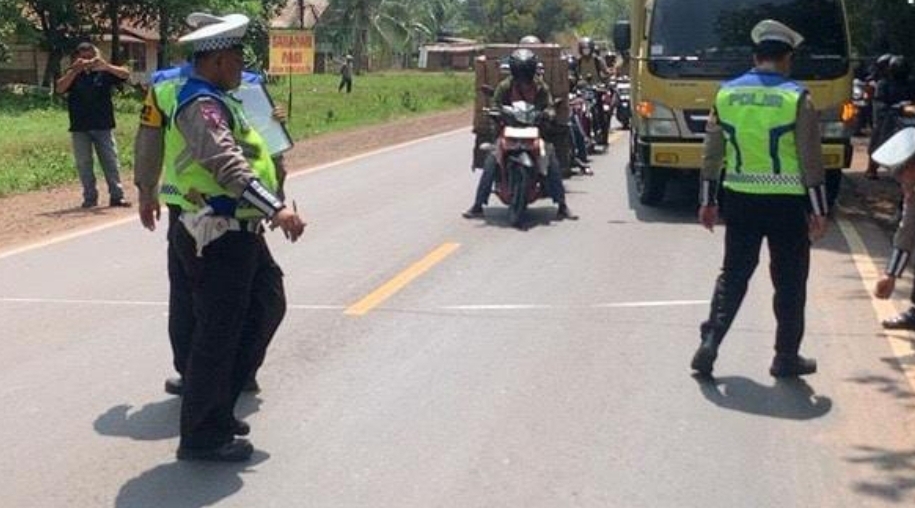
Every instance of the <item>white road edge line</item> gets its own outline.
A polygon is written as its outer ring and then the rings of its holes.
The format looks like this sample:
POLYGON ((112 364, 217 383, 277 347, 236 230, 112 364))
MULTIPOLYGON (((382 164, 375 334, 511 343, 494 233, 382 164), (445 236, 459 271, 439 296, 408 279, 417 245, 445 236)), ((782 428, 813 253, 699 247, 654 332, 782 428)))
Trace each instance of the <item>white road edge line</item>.
MULTIPOLYGON (((65 305, 87 305, 110 306, 147 306, 168 307, 168 301, 141 301, 119 300, 97 300, 75 299, 33 298, 8 298, 0 297, 0 303, 17 303, 40 304, 65 305)), ((287 309, 296 310, 326 310, 339 311, 347 307, 340 305, 312 305, 298 304, 296 305, 287 305, 287 309)))
POLYGON ((601 309, 624 308, 647 308, 681 306, 688 306, 709 305, 709 300, 678 300, 676 301, 652 301, 607 303, 576 305, 521 304, 464 305, 442 306, 441 310, 491 311, 514 310, 537 310, 560 309, 601 309))
MULTIPOLYGON (((493 304, 440 306, 435 309, 450 311, 507 311, 514 310, 587 309, 638 308, 708 305, 708 300, 677 300, 673 301, 653 301, 606 303, 575 305, 521 304, 493 304)), ((0 303, 14 303, 68 305, 132 306, 152 306, 167 307, 168 301, 100 300, 76 299, 33 298, 0 297, 0 303)), ((295 310, 319 310, 338 311, 348 308, 342 305, 329 305, 289 304, 286 309, 295 310)))
MULTIPOLYGON (((898 310, 892 300, 879 300, 872 292, 877 280, 882 276, 882 271, 878 269, 863 240, 854 225, 846 219, 839 217, 836 221, 849 247, 852 259, 878 318, 878 322, 896 315, 898 310)), ((910 355, 912 351, 911 333, 901 331, 884 331, 884 335, 899 366, 912 389, 915 390, 915 366, 905 363, 902 359, 910 355)))
MULTIPOLYGON (((97 225, 78 229, 72 232, 66 233, 32 243, 27 244, 5 251, 0 248, 0 260, 34 250, 96 233, 128 223, 139 220, 138 216, 133 216, 116 219, 97 225)), ((469 126, 423 137, 349 157, 301 170, 292 170, 286 179, 290 179, 313 173, 392 151, 408 147, 417 144, 455 135, 462 132, 468 132, 469 126)))

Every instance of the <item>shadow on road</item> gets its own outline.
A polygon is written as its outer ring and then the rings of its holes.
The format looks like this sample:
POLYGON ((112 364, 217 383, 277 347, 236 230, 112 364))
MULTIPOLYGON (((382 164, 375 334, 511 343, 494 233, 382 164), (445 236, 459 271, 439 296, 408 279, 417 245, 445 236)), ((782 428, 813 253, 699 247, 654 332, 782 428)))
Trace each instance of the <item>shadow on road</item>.
POLYGON ((857 446, 855 449, 857 456, 845 459, 850 463, 855 464, 871 465, 876 471, 876 475, 880 478, 855 482, 853 486, 854 490, 862 494, 901 504, 907 502, 911 507, 912 499, 911 495, 915 488, 915 450, 898 451, 870 446, 857 446))
POLYGON ((832 409, 832 399, 819 395, 804 381, 800 379, 777 380, 774 386, 766 386, 744 377, 705 378, 698 375, 694 376, 705 398, 719 407, 751 414, 783 419, 806 420, 822 417, 832 409))
MULTIPOLYGON (((557 208, 555 205, 549 205, 545 204, 534 203, 525 211, 523 224, 521 230, 525 231, 537 226, 549 226, 556 222, 564 222, 556 218, 557 208)), ((508 209, 504 206, 496 205, 485 207, 485 216, 481 221, 477 220, 482 226, 509 229, 516 229, 510 224, 509 220, 508 209)))
MULTIPOLYGON (((168 439, 178 437, 180 433, 179 425, 180 417, 180 398, 174 397, 161 401, 150 403, 135 411, 130 412, 133 406, 122 404, 113 407, 98 417, 92 425, 98 434, 115 437, 125 437, 142 441, 148 441, 168 439)), ((236 407, 236 416, 241 419, 257 412, 262 401, 259 397, 242 396, 236 407)))
POLYGON ((218 502, 240 491, 244 484, 241 474, 255 472, 250 468, 269 459, 269 454, 261 451, 256 451, 249 462, 236 464, 216 464, 185 462, 176 462, 158 466, 125 483, 119 491, 115 503, 116 508, 146 508, 150 507, 197 508, 214 505, 218 502))

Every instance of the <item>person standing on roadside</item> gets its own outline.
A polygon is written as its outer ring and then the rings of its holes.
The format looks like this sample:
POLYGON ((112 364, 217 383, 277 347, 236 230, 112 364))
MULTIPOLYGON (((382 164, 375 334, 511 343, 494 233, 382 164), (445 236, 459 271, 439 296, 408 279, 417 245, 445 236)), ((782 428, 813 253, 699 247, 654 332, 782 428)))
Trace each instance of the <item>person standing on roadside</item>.
POLYGON ((70 66, 56 83, 56 93, 67 94, 67 98, 71 136, 76 166, 83 190, 82 208, 91 208, 98 205, 98 194, 94 171, 93 148, 98 156, 108 188, 110 207, 130 207, 130 202, 125 199, 118 168, 118 154, 114 136, 115 120, 112 93, 113 89, 129 78, 129 71, 124 67, 112 65, 101 58, 96 47, 90 43, 84 42, 77 46, 70 66))
POLYGON ((762 240, 766 238, 770 253, 770 273, 775 290, 774 309, 777 322, 775 356, 769 373, 776 378, 801 376, 817 372, 816 361, 798 355, 804 332, 806 294, 811 242, 824 236, 827 225, 827 204, 820 141, 819 118, 808 91, 788 78, 795 49, 803 42, 803 36, 775 20, 763 20, 752 29, 755 68, 720 87, 708 124, 703 157, 699 218, 702 225, 711 231, 718 220, 717 189, 721 168, 725 168, 723 201, 726 226, 724 263, 715 286, 709 317, 701 326, 701 344, 691 361, 691 368, 702 376, 711 375, 720 345, 731 325, 747 291, 749 281, 758 263, 762 240))
POLYGON ((190 352, 184 372, 181 412, 181 436, 177 456, 178 460, 246 461, 254 451, 249 441, 234 436, 248 434, 249 427, 235 418, 234 407, 247 380, 285 315, 286 302, 281 270, 272 257, 264 237, 264 220, 280 230, 294 243, 303 234, 305 225, 297 213, 277 197, 278 177, 265 140, 248 122, 240 103, 227 93, 241 85, 244 57, 242 41, 250 21, 245 15, 234 14, 200 28, 178 40, 193 46, 193 71, 178 92, 177 99, 168 115, 174 126, 166 131, 164 188, 183 197, 179 220, 187 235, 177 235, 175 248, 180 262, 188 264, 198 263, 199 275, 192 286, 195 322, 190 352))
POLYGON ((340 69, 341 80, 338 88, 338 92, 342 91, 345 86, 346 89, 346 93, 351 93, 352 87, 353 63, 353 57, 350 55, 346 55, 343 63, 340 69))
MULTIPOLYGON (((903 209, 902 218, 893 239, 893 252, 889 259, 883 278, 877 282, 874 293, 880 299, 889 299, 896 287, 896 280, 904 274, 915 247, 915 156, 915 128, 909 127, 898 132, 877 148, 872 155, 872 159, 878 164, 890 169, 902 188, 903 196, 903 209)), ((910 308, 896 316, 883 320, 882 325, 885 329, 902 330, 915 330, 915 289, 913 289, 910 308)))

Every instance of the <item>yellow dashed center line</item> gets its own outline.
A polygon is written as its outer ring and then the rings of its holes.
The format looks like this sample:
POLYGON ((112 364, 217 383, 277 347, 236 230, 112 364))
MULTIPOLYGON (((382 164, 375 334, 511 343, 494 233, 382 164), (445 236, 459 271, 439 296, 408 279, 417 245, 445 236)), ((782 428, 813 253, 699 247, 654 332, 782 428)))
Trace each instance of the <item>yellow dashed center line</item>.
POLYGON ((445 243, 431 252, 422 259, 412 265, 345 310, 344 314, 351 316, 362 316, 383 303, 414 280, 442 261, 461 246, 456 243, 445 243))

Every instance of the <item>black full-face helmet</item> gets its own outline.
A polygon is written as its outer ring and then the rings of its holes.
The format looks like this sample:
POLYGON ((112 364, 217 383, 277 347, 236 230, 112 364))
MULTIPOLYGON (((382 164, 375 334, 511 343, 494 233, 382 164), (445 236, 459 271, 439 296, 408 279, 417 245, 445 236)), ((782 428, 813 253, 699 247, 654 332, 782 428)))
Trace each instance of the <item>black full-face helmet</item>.
POLYGON ((908 78, 910 71, 909 66, 904 56, 900 55, 894 55, 890 60, 888 66, 888 71, 889 75, 892 79, 901 80, 908 78))
POLYGON ((588 55, 593 55, 595 50, 595 44, 593 40, 589 37, 582 37, 578 42, 579 54, 583 56, 588 55))
POLYGON ((524 48, 520 48, 511 53, 509 60, 509 65, 511 74, 514 79, 524 82, 528 82, 533 81, 537 71, 537 65, 539 60, 534 52, 529 49, 524 48))

